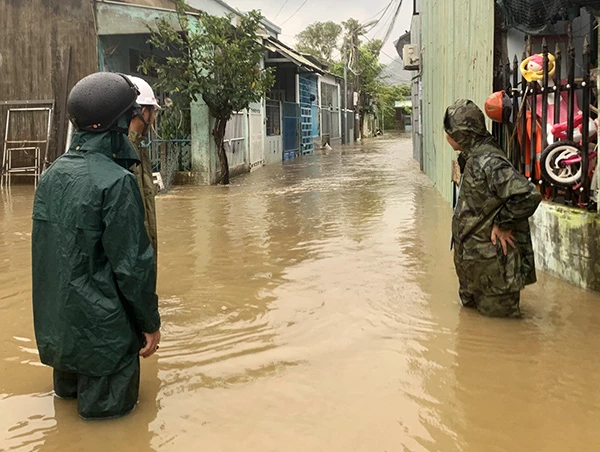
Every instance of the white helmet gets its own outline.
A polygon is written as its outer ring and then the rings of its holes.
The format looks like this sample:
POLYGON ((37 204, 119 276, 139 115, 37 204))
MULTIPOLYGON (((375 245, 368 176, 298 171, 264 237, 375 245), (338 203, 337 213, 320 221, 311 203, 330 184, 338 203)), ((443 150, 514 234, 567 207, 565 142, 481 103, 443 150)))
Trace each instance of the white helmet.
POLYGON ((160 105, 159 105, 152 89, 148 82, 147 82, 141 78, 133 76, 128 76, 132 82, 138 89, 140 93, 137 99, 137 103, 141 106, 152 106, 160 110, 160 105))

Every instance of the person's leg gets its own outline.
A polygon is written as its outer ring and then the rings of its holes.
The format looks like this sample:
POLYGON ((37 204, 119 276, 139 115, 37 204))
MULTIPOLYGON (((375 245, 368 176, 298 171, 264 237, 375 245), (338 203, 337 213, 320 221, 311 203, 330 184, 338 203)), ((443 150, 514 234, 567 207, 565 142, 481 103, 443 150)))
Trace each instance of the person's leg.
POLYGON ((467 282, 470 275, 468 273, 464 268, 464 262, 460 257, 462 254, 460 245, 454 242, 453 244, 454 248, 454 253, 453 258, 459 283, 459 297, 462 306, 466 308, 476 308, 476 306, 474 294, 467 290, 468 285, 467 282))
POLYGON ((498 295, 479 295, 476 297, 477 309, 483 315, 490 317, 509 317, 516 318, 521 316, 519 304, 520 302, 520 292, 498 295))
POLYGON ((64 372, 54 369, 53 374, 54 391, 56 396, 61 398, 70 399, 77 398, 78 377, 77 374, 72 373, 64 372))
POLYGON ((140 372, 139 357, 136 355, 129 364, 115 374, 103 377, 79 376, 78 395, 78 407, 79 415, 85 419, 105 419, 119 417, 129 413, 134 407, 138 400, 140 372))
POLYGON ((475 300, 475 296, 472 294, 466 291, 463 284, 461 282, 459 290, 459 295, 462 306, 466 308, 476 308, 477 306, 475 300))

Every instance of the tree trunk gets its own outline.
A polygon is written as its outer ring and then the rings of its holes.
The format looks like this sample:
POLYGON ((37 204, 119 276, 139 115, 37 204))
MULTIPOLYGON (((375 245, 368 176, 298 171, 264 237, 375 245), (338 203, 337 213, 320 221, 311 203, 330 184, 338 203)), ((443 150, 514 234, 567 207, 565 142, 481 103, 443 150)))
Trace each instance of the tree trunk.
POLYGON ((229 168, 228 161, 224 146, 224 139, 225 131, 228 119, 224 118, 217 118, 213 130, 213 136, 215 143, 220 165, 220 175, 217 181, 217 184, 229 185, 229 168))

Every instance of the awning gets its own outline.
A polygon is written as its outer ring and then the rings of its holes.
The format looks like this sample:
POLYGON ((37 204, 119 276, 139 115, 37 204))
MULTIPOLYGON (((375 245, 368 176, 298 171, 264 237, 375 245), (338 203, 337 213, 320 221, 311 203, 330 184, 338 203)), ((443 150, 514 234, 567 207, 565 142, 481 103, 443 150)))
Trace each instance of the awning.
MULTIPOLYGON (((323 75, 327 72, 316 65, 305 57, 274 38, 268 38, 264 40, 264 46, 270 51, 279 53, 281 55, 287 60, 300 67, 308 69, 323 75)), ((278 62, 271 59, 267 58, 265 62, 278 62)))
POLYGON ((412 108, 412 100, 401 100, 399 101, 395 101, 395 108, 412 108))

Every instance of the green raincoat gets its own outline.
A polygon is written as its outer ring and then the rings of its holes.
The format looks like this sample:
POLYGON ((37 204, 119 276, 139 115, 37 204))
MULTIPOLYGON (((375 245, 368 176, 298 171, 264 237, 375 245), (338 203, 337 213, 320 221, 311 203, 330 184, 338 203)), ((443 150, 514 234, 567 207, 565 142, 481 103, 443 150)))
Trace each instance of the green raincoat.
MULTIPOLYGON (((445 131, 463 148, 461 155, 464 165, 461 187, 452 223, 455 267, 459 278, 463 304, 466 298, 494 297, 517 294, 527 285, 536 282, 534 257, 528 220, 534 213, 541 201, 541 196, 534 185, 515 170, 486 128, 484 115, 472 101, 460 100, 448 108, 444 121, 445 131), (504 230, 511 230, 515 239, 516 249, 509 247, 508 256, 504 255, 500 243, 493 245, 491 235, 494 223, 504 230)), ((501 310, 495 312, 493 302, 487 304, 489 308, 479 309, 485 315, 500 315, 501 310)))
POLYGON ((126 135, 113 132, 99 133, 76 132, 68 152, 58 159, 42 176, 35 195, 32 240, 33 304, 35 333, 41 361, 60 371, 93 376, 113 375, 136 359, 141 346, 142 332, 153 333, 160 327, 154 258, 154 253, 145 229, 143 203, 135 176, 127 168, 140 161, 126 135))

